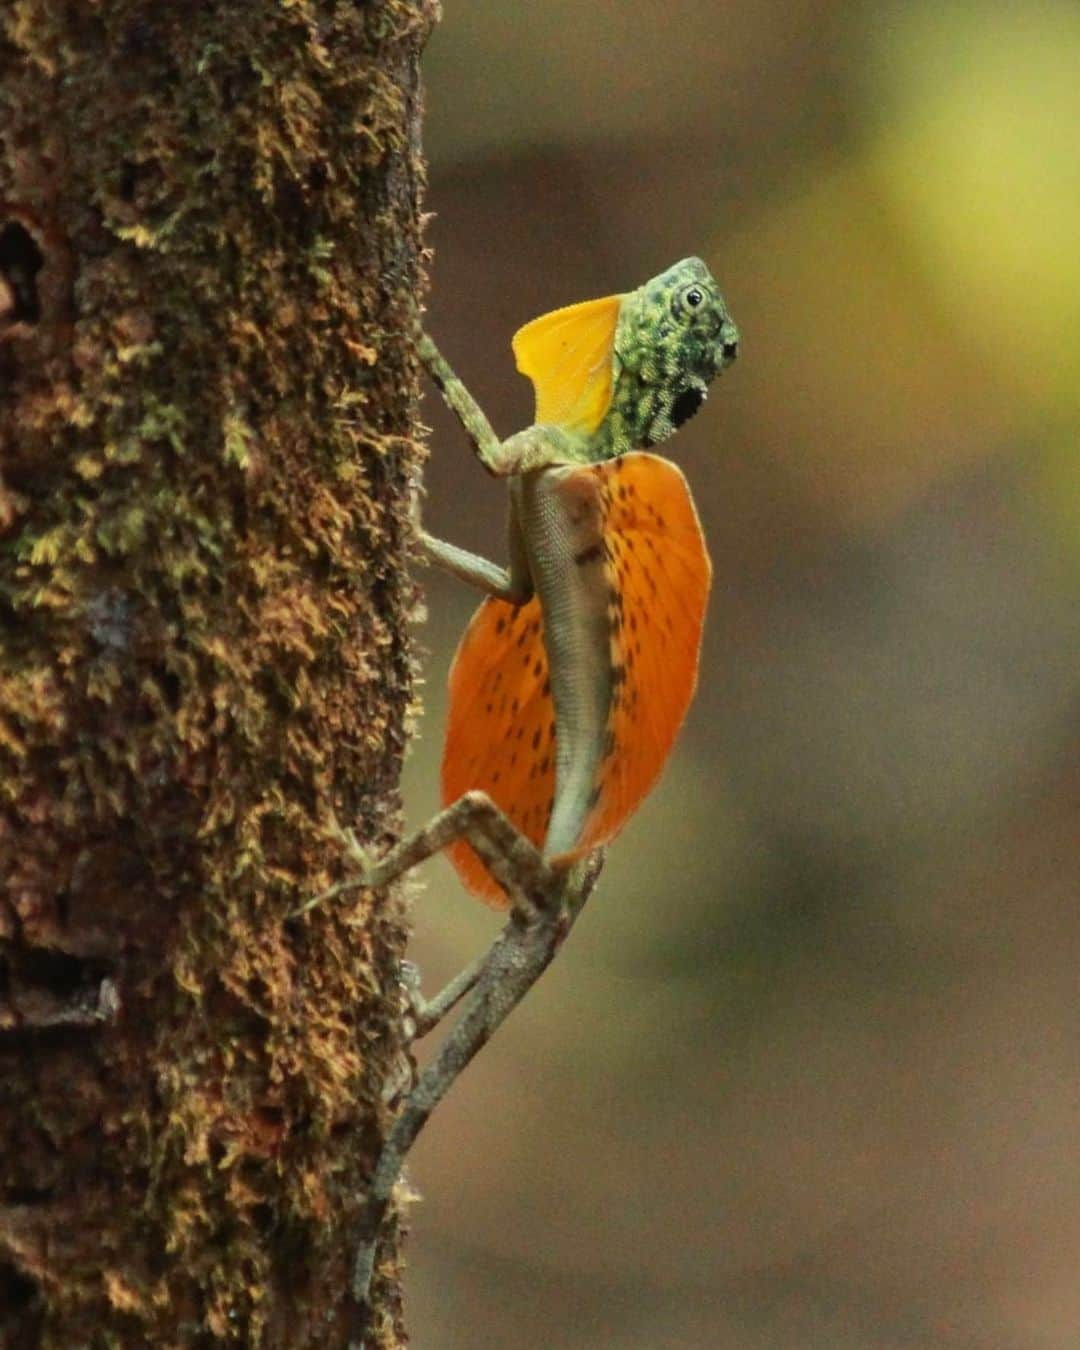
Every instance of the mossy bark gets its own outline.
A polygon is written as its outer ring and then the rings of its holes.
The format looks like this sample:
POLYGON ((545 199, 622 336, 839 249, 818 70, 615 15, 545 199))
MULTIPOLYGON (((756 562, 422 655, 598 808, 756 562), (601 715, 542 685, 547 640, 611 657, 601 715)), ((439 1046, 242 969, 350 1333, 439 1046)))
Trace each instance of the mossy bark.
MULTIPOLYGON (((154 0, 8 0, 0 21, 0 1344, 21 1346, 156 1345, 332 1346, 342 1343, 351 1229, 384 1125, 382 1094, 401 1066, 394 970, 403 940, 402 916, 382 896, 296 919, 289 912, 338 876, 338 853, 324 833, 331 809, 377 846, 397 833, 397 786, 412 687, 406 624, 414 598, 406 567, 417 370, 411 334, 421 276, 418 56, 433 16, 430 0, 197 0, 178 6, 154 0)), ((403 1345, 394 1234, 378 1267, 375 1345, 403 1345)))

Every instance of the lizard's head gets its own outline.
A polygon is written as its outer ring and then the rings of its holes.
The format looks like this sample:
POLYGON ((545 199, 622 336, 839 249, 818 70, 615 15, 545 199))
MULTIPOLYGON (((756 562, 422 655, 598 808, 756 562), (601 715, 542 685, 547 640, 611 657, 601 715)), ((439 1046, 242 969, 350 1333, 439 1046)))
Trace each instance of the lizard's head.
POLYGON ((738 354, 739 335, 711 274, 702 260, 688 257, 623 298, 614 343, 614 379, 611 405, 606 420, 611 441, 610 453, 619 454, 628 449, 647 449, 669 437, 701 407, 712 379, 738 354))
MULTIPOLYGON (((586 460, 603 460, 637 449, 646 449, 666 439, 698 410, 714 377, 737 356, 739 336, 711 275, 701 259, 685 259, 633 292, 586 301, 545 314, 521 328, 512 340, 519 370, 533 381, 537 393, 536 423, 570 433, 586 460)), ((567 446, 559 445, 558 455, 566 455, 567 446)))

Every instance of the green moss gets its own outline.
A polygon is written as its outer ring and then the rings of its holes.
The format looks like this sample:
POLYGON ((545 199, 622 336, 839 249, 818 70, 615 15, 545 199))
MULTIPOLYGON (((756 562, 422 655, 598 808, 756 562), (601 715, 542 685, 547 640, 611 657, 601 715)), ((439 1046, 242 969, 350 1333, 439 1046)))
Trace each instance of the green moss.
MULTIPOLYGON (((52 1070, 33 1057, 0 1064, 12 1100, 34 1100, 36 1121, 0 1119, 4 1183, 27 1186, 44 1178, 84 1216, 59 1239, 46 1277, 44 1344, 62 1345, 93 1324, 103 1344, 327 1345, 341 1309, 353 1214, 375 1152, 382 1088, 398 1057, 394 965, 403 923, 384 897, 361 895, 349 925, 338 911, 287 920, 298 901, 334 879, 337 853, 322 831, 331 808, 375 842, 392 834, 413 673, 405 636, 414 593, 404 570, 409 484, 420 452, 411 432, 417 375, 410 340, 419 270, 418 164, 413 157, 417 42, 429 17, 414 4, 300 0, 288 5, 164 7, 146 0, 107 0, 86 15, 49 0, 16 0, 3 20, 12 63, 1 106, 0 199, 24 203, 60 239, 46 266, 70 269, 63 293, 31 339, 3 351, 1 468, 9 506, 0 546, 0 806, 22 948, 62 946, 117 976, 123 1016, 52 1070)), ((394 1254, 382 1264, 382 1346, 402 1344, 394 1254)))

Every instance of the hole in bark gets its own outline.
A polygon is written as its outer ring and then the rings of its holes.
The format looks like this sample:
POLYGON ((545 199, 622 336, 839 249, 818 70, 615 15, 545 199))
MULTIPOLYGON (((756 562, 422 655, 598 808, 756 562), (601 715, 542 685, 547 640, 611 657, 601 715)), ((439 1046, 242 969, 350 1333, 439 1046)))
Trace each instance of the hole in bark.
POLYGON ((0 230, 0 318, 7 321, 36 323, 40 318, 41 311, 36 278, 46 260, 30 232, 20 222, 8 220, 0 230))
POLYGON ((263 1202, 253 1206, 250 1212, 250 1219, 254 1227, 265 1236, 272 1234, 277 1226, 276 1216, 272 1206, 268 1203, 263 1202))
POLYGON ((34 1301, 38 1291, 38 1285, 33 1280, 9 1262, 0 1260, 0 1326, 26 1311, 34 1301))
POLYGON ((180 679, 172 670, 163 670, 158 673, 158 680, 164 701, 170 710, 175 713, 180 707, 183 692, 180 679))
POLYGON ((19 973, 25 981, 46 988, 59 997, 71 997, 87 984, 90 962, 64 953, 31 947, 20 954, 19 973))
POLYGON ((50 1201, 54 1194, 53 1188, 25 1185, 8 1187, 2 1193, 2 1200, 4 1205, 41 1205, 50 1201))
POLYGON ((132 203, 135 198, 138 176, 138 170, 135 164, 130 161, 125 161, 121 168, 118 190, 121 199, 128 203, 132 203))

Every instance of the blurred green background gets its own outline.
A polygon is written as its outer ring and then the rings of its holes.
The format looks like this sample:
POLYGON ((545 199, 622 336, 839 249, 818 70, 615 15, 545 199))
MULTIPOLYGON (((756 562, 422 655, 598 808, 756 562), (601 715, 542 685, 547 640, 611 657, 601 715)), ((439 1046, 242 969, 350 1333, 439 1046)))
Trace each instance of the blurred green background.
MULTIPOLYGON (((450 0, 426 55, 433 259, 429 328, 503 435, 531 421, 530 386, 513 371, 509 335, 542 310, 635 285, 690 252, 709 261, 743 334, 742 357, 670 449, 691 479, 717 567, 698 696, 669 773, 615 846, 599 890, 556 965, 455 1089, 414 1151, 410 1301, 419 1350, 737 1348, 1071 1350, 1080 1345, 1080 779, 1080 9, 1073 3, 779 3, 450 0)), ((433 532, 501 560, 505 503, 434 396, 425 518, 433 532)), ((410 825, 435 807, 447 664, 475 600, 458 585, 425 571, 425 712, 404 785, 410 825)), ((415 947, 429 991, 487 942, 499 923, 436 862, 417 889, 415 947)))

